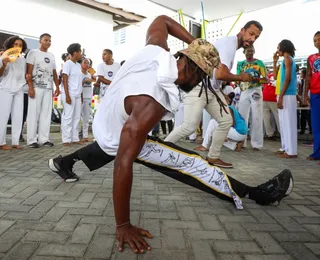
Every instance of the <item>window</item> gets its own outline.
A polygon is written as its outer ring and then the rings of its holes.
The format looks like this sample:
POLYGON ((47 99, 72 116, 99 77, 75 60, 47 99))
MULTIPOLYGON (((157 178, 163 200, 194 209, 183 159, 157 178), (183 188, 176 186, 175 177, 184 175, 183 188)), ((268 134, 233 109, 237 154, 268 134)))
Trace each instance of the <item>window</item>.
POLYGON ((124 28, 119 30, 118 30, 114 32, 114 44, 115 46, 126 43, 126 28, 124 28))

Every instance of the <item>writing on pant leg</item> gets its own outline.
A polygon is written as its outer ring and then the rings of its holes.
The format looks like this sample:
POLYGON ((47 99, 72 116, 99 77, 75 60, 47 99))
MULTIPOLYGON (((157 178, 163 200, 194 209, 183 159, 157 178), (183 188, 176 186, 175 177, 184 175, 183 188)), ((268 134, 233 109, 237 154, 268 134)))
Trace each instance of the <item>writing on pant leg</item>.
POLYGON ((218 171, 219 170, 214 169, 213 173, 209 181, 210 183, 214 183, 219 186, 220 186, 223 180, 224 176, 224 174, 223 173, 218 171), (216 176, 215 172, 219 173, 216 175, 218 175, 216 179, 213 178, 216 177, 215 174, 216 176))
POLYGON ((188 157, 184 159, 181 163, 181 164, 176 167, 182 168, 187 167, 193 167, 195 160, 195 158, 192 158, 188 157))
POLYGON ((153 144, 148 143, 146 146, 146 148, 147 152, 146 157, 148 157, 152 154, 150 153, 160 153, 160 157, 162 156, 163 150, 164 149, 156 149, 156 146, 153 144))
POLYGON ((169 153, 168 157, 163 161, 161 161, 162 164, 171 163, 175 165, 176 165, 178 161, 180 156, 178 154, 177 159, 173 152, 172 152, 170 153, 169 153))
POLYGON ((181 174, 189 176, 197 180, 206 186, 217 192, 233 199, 235 204, 238 209, 243 209, 241 200, 237 194, 233 190, 227 175, 217 167, 209 165, 207 161, 197 154, 188 153, 188 151, 179 150, 180 147, 174 148, 166 144, 151 140, 147 140, 140 153, 137 159, 153 165, 167 168, 170 170, 180 172, 181 174))
POLYGON ((257 101, 258 100, 262 97, 261 96, 258 92, 254 92, 252 95, 253 100, 257 101))

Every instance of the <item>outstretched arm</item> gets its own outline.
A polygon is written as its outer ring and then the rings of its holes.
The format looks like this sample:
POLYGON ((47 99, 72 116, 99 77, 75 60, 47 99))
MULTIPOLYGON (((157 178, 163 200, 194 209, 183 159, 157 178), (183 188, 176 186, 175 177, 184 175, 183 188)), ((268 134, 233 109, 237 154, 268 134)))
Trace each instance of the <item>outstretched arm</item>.
POLYGON ((171 35, 188 44, 189 44, 195 39, 185 28, 175 21, 167 16, 163 15, 157 17, 149 27, 147 32, 146 41, 146 45, 157 45, 165 49, 165 50, 169 50, 167 43, 168 34, 169 35, 171 35))
POLYGON ((114 171, 113 196, 115 215, 117 227, 117 238, 120 242, 119 247, 119 251, 122 251, 125 243, 128 243, 132 250, 136 253, 142 253, 145 249, 150 250, 149 246, 141 236, 144 235, 150 238, 152 237, 148 231, 134 227, 130 223, 130 199, 133 176, 133 164, 140 152, 146 140, 148 134, 161 119, 165 113, 164 108, 152 98, 148 96, 138 96, 134 97, 126 97, 125 104, 126 112, 130 115, 123 127, 120 138, 120 143, 115 160, 114 171))

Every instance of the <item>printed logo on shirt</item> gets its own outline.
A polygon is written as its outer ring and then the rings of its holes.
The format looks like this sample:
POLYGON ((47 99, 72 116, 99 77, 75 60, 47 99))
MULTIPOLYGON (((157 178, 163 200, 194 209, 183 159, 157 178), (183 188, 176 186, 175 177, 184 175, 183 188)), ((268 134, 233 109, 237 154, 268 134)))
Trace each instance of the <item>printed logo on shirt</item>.
POLYGON ((259 93, 256 92, 252 94, 252 96, 253 100, 257 101, 258 100, 262 97, 261 96, 259 93))
POLYGON ((47 57, 45 57, 44 60, 46 63, 50 63, 50 59, 47 57))
POLYGON ((245 72, 256 78, 260 78, 260 74, 256 69, 252 68, 249 68, 245 70, 245 72))
POLYGON ((318 58, 318 59, 314 61, 313 66, 314 73, 320 72, 320 58, 318 58))
POLYGON ((108 71, 108 76, 111 77, 113 76, 113 71, 108 71))

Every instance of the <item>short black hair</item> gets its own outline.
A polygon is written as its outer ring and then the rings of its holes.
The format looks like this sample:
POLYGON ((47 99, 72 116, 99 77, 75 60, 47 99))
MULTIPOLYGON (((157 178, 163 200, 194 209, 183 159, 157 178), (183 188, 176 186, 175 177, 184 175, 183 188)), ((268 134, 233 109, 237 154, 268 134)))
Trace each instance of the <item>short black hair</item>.
POLYGON ((306 76, 307 69, 305 67, 301 69, 301 73, 305 76, 306 76))
POLYGON ((114 55, 113 54, 112 50, 108 49, 106 49, 102 50, 110 54, 110 55, 114 55))
POLYGON ((73 43, 72 45, 71 43, 67 49, 68 54, 72 55, 76 52, 82 51, 81 50, 81 45, 78 43, 73 43))
POLYGON ((289 53, 293 58, 295 55, 295 50, 296 50, 293 43, 289 40, 286 39, 282 40, 279 44, 279 49, 281 52, 285 52, 289 53))
POLYGON ((248 22, 247 22, 244 27, 245 31, 246 30, 249 28, 250 28, 251 25, 253 25, 258 28, 261 32, 263 31, 263 27, 262 26, 258 21, 252 20, 248 22))
POLYGON ((314 36, 314 37, 320 34, 320 31, 317 31, 314 36))
POLYGON ((23 39, 18 36, 13 36, 9 37, 4 43, 3 46, 5 50, 7 50, 14 47, 14 45, 15 41, 20 40, 22 41, 22 53, 25 53, 27 49, 27 44, 24 39, 23 39))
POLYGON ((296 71, 299 71, 300 69, 298 64, 296 64, 296 71))
POLYGON ((120 62, 121 67, 125 62, 125 60, 124 60, 120 62))
POLYGON ((51 35, 47 33, 42 33, 44 34, 40 35, 40 41, 43 37, 47 36, 51 38, 51 35))
POLYGON ((61 59, 65 62, 67 57, 69 56, 69 53, 64 53, 61 55, 61 59))
POLYGON ((244 54, 248 48, 249 49, 252 48, 255 52, 255 48, 254 45, 249 45, 249 46, 244 48, 243 51, 244 54))

